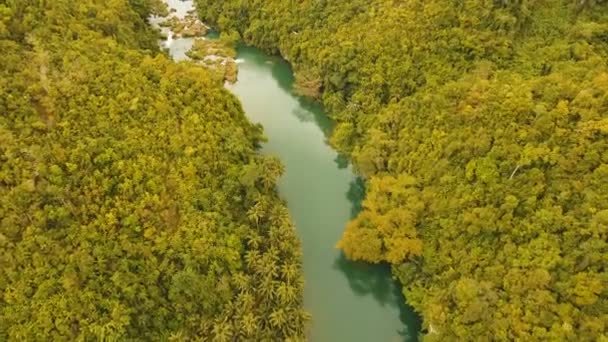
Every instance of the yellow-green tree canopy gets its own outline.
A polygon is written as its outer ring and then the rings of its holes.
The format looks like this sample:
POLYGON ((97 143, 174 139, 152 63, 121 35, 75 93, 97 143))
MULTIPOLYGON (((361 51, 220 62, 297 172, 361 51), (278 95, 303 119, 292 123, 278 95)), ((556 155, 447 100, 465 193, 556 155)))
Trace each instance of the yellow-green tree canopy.
POLYGON ((489 340, 554 340, 595 341, 608 339, 608 66, 608 7, 602 1, 442 1, 438 0, 318 1, 227 1, 197 0, 203 18, 223 30, 239 32, 246 42, 285 56, 299 74, 320 78, 323 103, 338 123, 330 141, 342 152, 350 156, 359 172, 368 179, 369 190, 361 213, 348 226, 338 246, 352 259, 392 263, 408 300, 424 318, 427 340, 446 341, 489 340))
POLYGON ((105 0, 8 1, 0 1, 0 194, 0 341, 122 340, 160 341, 207 339, 217 341, 302 339, 307 315, 302 309, 301 249, 286 209, 275 193, 274 185, 283 168, 275 158, 263 157, 256 152, 262 137, 261 128, 248 123, 238 102, 206 69, 187 63, 175 64, 157 50, 156 35, 145 22, 153 5, 149 1, 105 0))

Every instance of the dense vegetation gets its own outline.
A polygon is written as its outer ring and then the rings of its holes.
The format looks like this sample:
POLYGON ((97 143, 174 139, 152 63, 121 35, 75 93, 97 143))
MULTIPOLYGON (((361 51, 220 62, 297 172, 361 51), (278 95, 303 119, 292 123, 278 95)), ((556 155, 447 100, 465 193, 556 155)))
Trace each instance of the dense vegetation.
POLYGON ((346 1, 230 1, 196 0, 203 19, 224 31, 241 35, 245 42, 282 55, 293 64, 300 93, 319 97, 337 122, 331 143, 353 160, 357 170, 368 179, 368 193, 361 214, 349 224, 339 246, 351 259, 391 263, 409 301, 423 317, 427 340, 541 340, 608 341, 608 24, 608 8, 603 1, 488 1, 480 0, 458 1, 422 0, 346 1))
POLYGON ((175 64, 157 50, 157 34, 145 23, 153 4, 145 0, 81 0, 0 0, 0 341, 188 341, 192 340, 241 341, 302 340, 307 314, 301 310, 302 282, 299 244, 286 209, 275 193, 275 181, 284 169, 278 160, 255 153, 263 136, 260 127, 248 123, 237 100, 205 69, 189 63, 175 64))

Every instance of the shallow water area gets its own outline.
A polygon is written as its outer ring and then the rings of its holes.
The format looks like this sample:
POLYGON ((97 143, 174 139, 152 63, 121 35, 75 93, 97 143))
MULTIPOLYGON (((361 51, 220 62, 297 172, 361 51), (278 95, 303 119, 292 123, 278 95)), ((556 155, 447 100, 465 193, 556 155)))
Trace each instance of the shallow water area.
POLYGON ((169 16, 166 18, 154 16, 149 19, 151 25, 160 28, 161 32, 167 37, 166 41, 160 43, 161 47, 169 49, 169 52, 175 61, 187 60, 189 58, 185 55, 193 46, 195 38, 175 38, 169 27, 160 27, 159 24, 169 18, 173 16, 183 20, 189 12, 195 10, 194 4, 192 0, 183 1, 181 0, 163 0, 167 4, 170 11, 175 8, 175 12, 170 12, 169 16))
POLYGON ((167 5, 168 5, 170 10, 175 8, 175 12, 173 12, 169 15, 173 15, 181 19, 185 18, 189 11, 191 11, 195 9, 194 5, 193 0, 164 0, 167 5))

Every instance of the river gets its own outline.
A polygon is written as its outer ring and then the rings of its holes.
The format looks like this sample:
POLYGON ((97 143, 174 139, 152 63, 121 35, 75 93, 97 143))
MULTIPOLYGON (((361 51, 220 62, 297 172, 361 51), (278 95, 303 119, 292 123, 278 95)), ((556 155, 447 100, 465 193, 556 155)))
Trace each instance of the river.
POLYGON ((327 144, 327 136, 331 130, 331 122, 319 105, 292 94, 293 74, 288 64, 279 58, 270 57, 255 48, 241 47, 237 50, 240 62, 238 82, 229 88, 240 100, 250 121, 262 123, 268 141, 263 148, 263 153, 278 155, 286 166, 286 172, 279 183, 279 192, 286 201, 302 241, 304 253, 304 274, 306 282, 304 298, 305 306, 314 315, 310 337, 310 341, 350 341, 373 342, 414 341, 418 325, 417 318, 409 308, 402 304, 404 300, 387 267, 346 261, 334 246, 339 239, 346 224, 358 211, 364 191, 363 183, 353 172, 349 164, 327 144))
MULTIPOLYGON (((308 339, 313 342, 383 342, 416 341, 420 323, 413 311, 406 306, 398 285, 391 279, 389 267, 351 262, 345 259, 335 247, 348 221, 358 212, 364 192, 363 182, 356 176, 348 162, 337 154, 327 143, 327 138, 332 128, 332 123, 320 105, 292 94, 293 74, 289 65, 282 59, 266 55, 258 49, 242 46, 238 50, 239 69, 238 80, 234 85, 227 86, 240 100, 249 119, 253 122, 262 124, 268 141, 263 147, 262 153, 278 155, 287 168, 278 185, 279 194, 285 199, 303 244, 305 285, 304 304, 313 317, 308 339)), ((177 39, 167 46, 176 60, 183 60, 184 46, 191 43, 177 39)), ((172 0, 168 3, 178 3, 180 12, 187 11, 192 1, 172 0)))

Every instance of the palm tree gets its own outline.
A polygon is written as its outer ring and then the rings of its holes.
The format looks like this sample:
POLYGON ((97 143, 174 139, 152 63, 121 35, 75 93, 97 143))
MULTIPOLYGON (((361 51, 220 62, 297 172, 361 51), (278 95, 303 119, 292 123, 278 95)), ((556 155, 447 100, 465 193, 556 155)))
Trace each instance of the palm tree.
POLYGON ((285 239, 285 235, 281 228, 280 227, 273 224, 270 228, 268 234, 269 234, 270 242, 271 245, 280 245, 282 241, 288 240, 289 239, 285 239))
POLYGON ((280 266, 280 273, 283 279, 289 283, 292 281, 299 275, 300 271, 298 267, 295 263, 286 263, 280 266))
POLYGON ((263 298, 269 301, 273 299, 274 295, 274 288, 273 283, 272 276, 264 276, 261 281, 258 287, 258 291, 263 298))
POLYGON ((287 320, 287 316, 285 312, 282 308, 275 310, 269 315, 271 325, 276 328, 283 328, 287 320))
POLYGON ((257 319, 254 315, 254 314, 250 312, 246 314, 242 317, 241 324, 241 330, 244 336, 247 337, 252 337, 255 333, 257 330, 257 319))
POLYGON ((262 256, 261 261, 258 265, 256 272, 264 276, 267 276, 271 278, 276 278, 278 275, 278 268, 277 264, 279 259, 277 254, 276 256, 269 251, 262 256))
POLYGON ((264 254, 264 258, 265 262, 275 264, 279 262, 280 260, 280 255, 279 251, 275 246, 271 246, 264 254))
POLYGON ((261 177, 262 184, 265 189, 273 189, 279 177, 283 174, 285 170, 284 166, 278 157, 270 156, 271 157, 264 158, 264 162, 262 166, 263 170, 261 177))
POLYGON ((226 342, 230 341, 233 335, 232 328, 231 324, 225 320, 221 321, 217 321, 213 324, 212 333, 214 341, 221 342, 226 342))
POLYGON ((297 299, 297 292, 296 288, 293 287, 286 283, 282 282, 280 282, 277 288, 276 293, 277 291, 277 296, 282 304, 289 304, 297 299))
POLYGON ((255 303, 255 299, 253 295, 247 290, 244 290, 239 293, 237 297, 237 302, 240 306, 243 310, 244 309, 248 310, 252 308, 255 303))
POLYGON ((247 216, 249 220, 253 222, 257 225, 259 225, 260 221, 263 216, 264 212, 260 209, 262 208, 257 204, 253 206, 247 211, 247 216))
POLYGON ((248 248, 249 247, 253 249, 259 249, 261 242, 262 244, 262 240, 261 236, 254 231, 250 231, 252 232, 250 233, 247 241, 248 248))
POLYGON ((277 204, 273 206, 272 210, 271 219, 273 224, 281 228, 291 226, 290 214, 287 208, 281 203, 277 203, 277 204))
POLYGON ((259 262, 260 256, 259 252, 256 250, 251 250, 245 253, 245 261, 247 266, 249 270, 254 270, 256 269, 259 262))
POLYGON ((168 339, 169 342, 181 342, 186 340, 184 336, 184 335, 183 331, 177 331, 171 333, 168 339))
POLYGON ((250 277, 244 273, 242 272, 237 272, 237 273, 233 275, 233 282, 237 289, 241 290, 245 290, 249 288, 250 284, 250 277))

